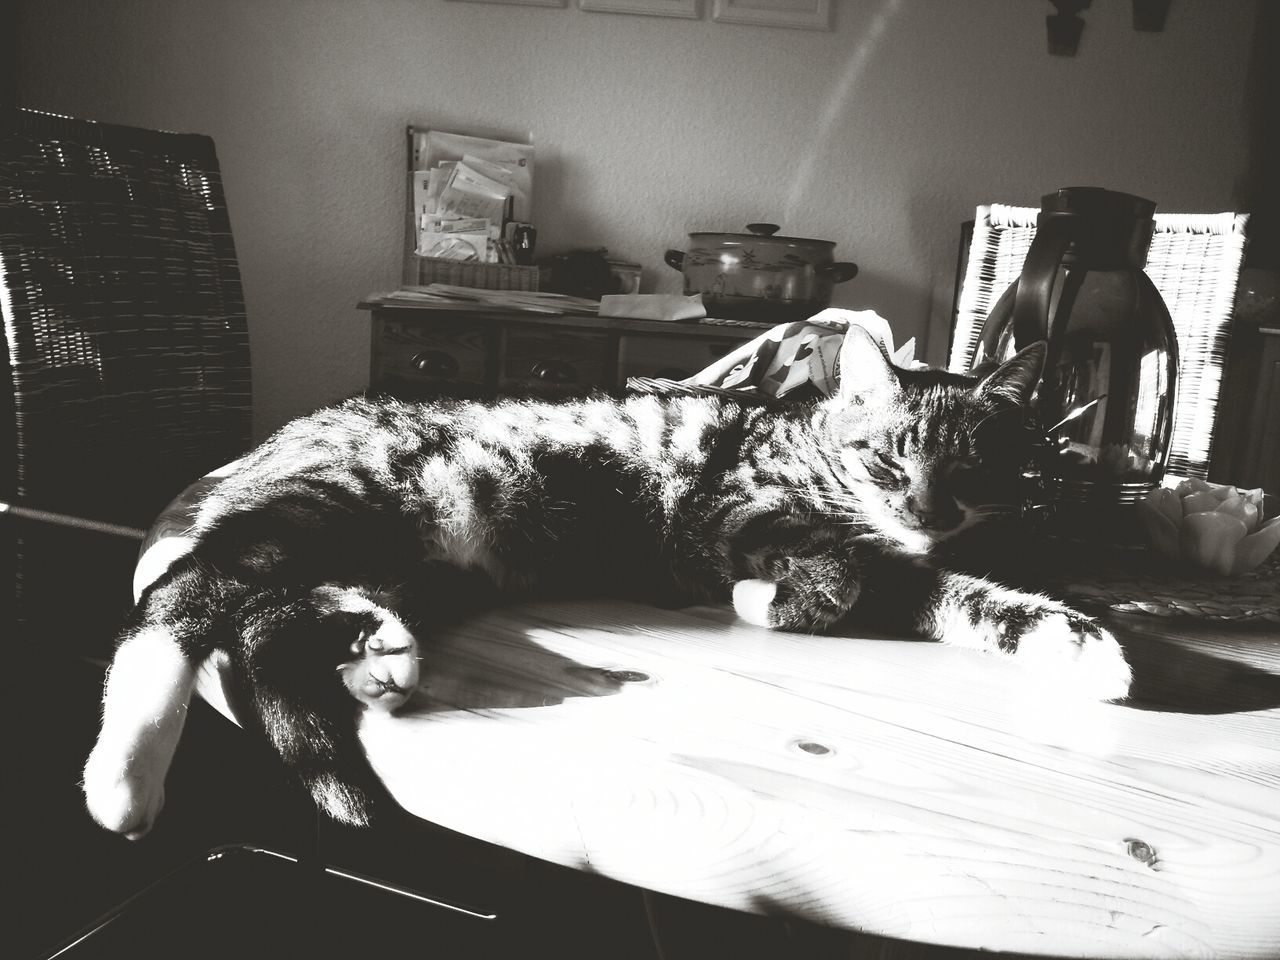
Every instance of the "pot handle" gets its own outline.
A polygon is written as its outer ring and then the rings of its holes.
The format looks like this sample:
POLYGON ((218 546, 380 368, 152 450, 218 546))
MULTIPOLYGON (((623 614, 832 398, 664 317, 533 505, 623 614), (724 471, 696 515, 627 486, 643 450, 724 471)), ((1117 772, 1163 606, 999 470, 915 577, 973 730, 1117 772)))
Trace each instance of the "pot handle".
POLYGON ((859 271, 858 264, 850 262, 837 262, 817 267, 817 273, 829 275, 832 282, 837 283, 843 282, 853 279, 859 271))
POLYGON ((682 270, 684 261, 686 254, 680 250, 668 249, 664 255, 664 262, 671 267, 677 270, 682 270))

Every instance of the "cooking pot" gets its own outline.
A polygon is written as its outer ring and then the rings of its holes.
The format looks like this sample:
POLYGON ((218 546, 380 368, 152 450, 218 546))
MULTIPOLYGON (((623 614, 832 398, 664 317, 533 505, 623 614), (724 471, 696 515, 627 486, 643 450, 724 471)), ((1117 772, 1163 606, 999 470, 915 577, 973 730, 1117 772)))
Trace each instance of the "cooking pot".
POLYGON ((707 313, 712 317, 783 322, 808 317, 829 306, 834 284, 852 279, 859 272, 856 263, 834 261, 835 241, 777 236, 778 224, 751 223, 746 234, 701 232, 689 233, 689 251, 666 250, 664 262, 683 273, 685 295, 701 294, 707 313))

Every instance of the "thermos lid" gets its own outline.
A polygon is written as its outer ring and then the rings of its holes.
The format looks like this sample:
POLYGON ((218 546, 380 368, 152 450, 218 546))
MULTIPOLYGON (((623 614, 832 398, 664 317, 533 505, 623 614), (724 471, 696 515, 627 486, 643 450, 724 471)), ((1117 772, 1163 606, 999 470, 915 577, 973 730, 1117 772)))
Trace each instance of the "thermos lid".
POLYGON ((1110 219, 1122 218, 1140 221, 1150 220, 1154 215, 1157 203, 1134 195, 1097 187, 1064 187, 1041 197, 1041 213, 1070 213, 1110 219))

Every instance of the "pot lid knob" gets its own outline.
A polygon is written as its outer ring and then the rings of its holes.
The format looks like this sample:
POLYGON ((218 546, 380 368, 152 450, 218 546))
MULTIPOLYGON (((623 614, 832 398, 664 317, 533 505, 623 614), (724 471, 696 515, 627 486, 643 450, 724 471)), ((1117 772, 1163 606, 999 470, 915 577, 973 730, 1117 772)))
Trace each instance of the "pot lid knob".
POLYGON ((773 235, 780 229, 779 225, 771 223, 751 223, 747 225, 747 229, 753 234, 766 237, 773 235))

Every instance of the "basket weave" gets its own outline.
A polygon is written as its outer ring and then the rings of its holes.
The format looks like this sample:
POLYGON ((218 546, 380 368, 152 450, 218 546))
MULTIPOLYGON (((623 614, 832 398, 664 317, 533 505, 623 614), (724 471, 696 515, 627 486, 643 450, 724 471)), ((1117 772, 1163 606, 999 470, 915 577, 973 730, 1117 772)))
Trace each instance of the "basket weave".
POLYGON ((786 402, 760 393, 753 393, 737 389, 727 389, 709 385, 690 384, 663 378, 629 377, 626 383, 626 390, 630 393, 653 394, 671 396, 708 396, 721 397, 748 404, 781 403, 786 402))
MULTIPOLYGON (((4 108, 0 112, 0 275, 5 379, 0 396, 0 500, 145 529, 177 489, 242 453, 250 438, 250 378, 247 325, 235 251, 213 142, 206 137, 129 128, 4 108)), ((49 528, 15 521, 5 525, 14 571, 4 571, 4 590, 15 590, 20 620, 39 615, 43 632, 57 632, 48 621, 94 605, 86 597, 120 570, 127 582, 137 544, 123 544, 129 562, 118 564, 119 543, 78 534, 72 539, 49 528)), ((117 617, 128 603, 112 600, 117 617)))
POLYGON ((538 292, 540 284, 540 271, 537 266, 460 261, 434 257, 415 257, 418 275, 417 284, 423 285, 437 283, 486 289, 538 292))
POLYGON ((1062 564, 1039 580, 1038 586, 1065 599, 1119 611, 1160 616, 1182 616, 1208 620, 1280 623, 1280 554, 1274 555, 1254 570, 1229 578, 1219 578, 1162 566, 1151 570, 1151 554, 1127 555, 1118 552, 1111 557, 1082 559, 1062 564))

